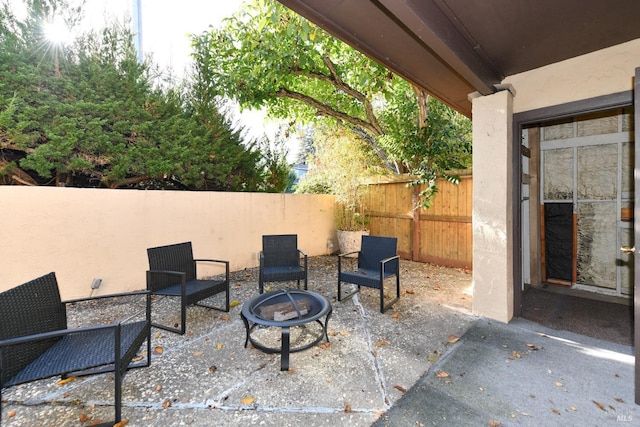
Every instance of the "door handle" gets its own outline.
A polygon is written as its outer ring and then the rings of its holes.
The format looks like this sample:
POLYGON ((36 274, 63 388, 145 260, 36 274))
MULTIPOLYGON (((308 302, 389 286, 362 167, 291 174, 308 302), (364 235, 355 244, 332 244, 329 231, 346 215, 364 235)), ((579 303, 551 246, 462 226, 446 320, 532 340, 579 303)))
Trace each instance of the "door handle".
POLYGON ((635 252, 635 247, 624 246, 620 248, 621 252, 625 253, 626 254, 634 254, 635 252))

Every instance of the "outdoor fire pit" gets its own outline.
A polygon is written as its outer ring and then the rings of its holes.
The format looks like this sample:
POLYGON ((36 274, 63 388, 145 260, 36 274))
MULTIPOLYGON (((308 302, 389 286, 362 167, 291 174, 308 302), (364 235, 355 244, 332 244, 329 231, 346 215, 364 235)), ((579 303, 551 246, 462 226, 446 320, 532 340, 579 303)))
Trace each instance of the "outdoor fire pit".
POLYGON ((243 306, 241 313, 241 317, 244 322, 246 330, 245 349, 249 342, 258 349, 267 353, 281 353, 281 370, 285 371, 289 369, 289 354, 311 348, 320 342, 325 337, 328 343, 327 324, 332 312, 331 304, 325 297, 313 292, 302 290, 278 290, 257 295, 246 302, 243 306), (319 331, 309 341, 297 346, 291 347, 290 336, 290 327, 297 327, 306 328, 308 323, 315 322, 320 326, 319 331), (281 327, 281 345, 277 347, 267 345, 257 340, 254 333, 258 326, 267 327, 281 327))

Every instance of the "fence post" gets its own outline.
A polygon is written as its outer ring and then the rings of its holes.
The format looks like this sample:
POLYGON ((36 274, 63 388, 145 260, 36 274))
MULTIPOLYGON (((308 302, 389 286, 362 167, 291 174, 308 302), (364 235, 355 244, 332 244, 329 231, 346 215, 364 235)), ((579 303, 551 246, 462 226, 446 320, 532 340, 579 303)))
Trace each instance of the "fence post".
POLYGON ((420 260, 420 209, 418 205, 419 201, 419 186, 414 184, 413 189, 412 203, 413 209, 413 220, 411 225, 412 231, 412 249, 411 260, 416 261, 420 260))

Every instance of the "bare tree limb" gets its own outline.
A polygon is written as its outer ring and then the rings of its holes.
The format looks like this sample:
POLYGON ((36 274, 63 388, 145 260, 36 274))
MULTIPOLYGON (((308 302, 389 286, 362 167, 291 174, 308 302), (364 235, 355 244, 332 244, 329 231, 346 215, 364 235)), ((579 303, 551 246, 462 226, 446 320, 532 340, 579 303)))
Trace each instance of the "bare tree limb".
POLYGON ((378 136, 382 135, 381 129, 378 128, 369 122, 337 110, 326 104, 322 103, 315 99, 307 95, 284 88, 280 88, 275 94, 276 97, 294 99, 305 103, 314 108, 318 115, 330 116, 351 124, 355 126, 363 128, 372 133, 373 135, 378 136))

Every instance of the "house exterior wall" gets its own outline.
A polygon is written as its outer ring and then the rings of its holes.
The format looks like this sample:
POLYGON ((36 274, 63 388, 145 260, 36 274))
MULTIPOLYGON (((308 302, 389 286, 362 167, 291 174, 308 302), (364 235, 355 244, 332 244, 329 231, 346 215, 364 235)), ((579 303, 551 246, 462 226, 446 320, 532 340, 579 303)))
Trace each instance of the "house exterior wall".
MULTIPOLYGON (((257 255, 261 248, 261 235, 266 234, 298 234, 298 245, 310 256, 327 254, 328 239, 335 239, 333 196, 250 193, 118 190, 39 187, 0 186, 2 241, 0 248, 0 292, 52 271, 56 273, 64 299, 88 296, 93 278, 102 278, 102 285, 93 295, 144 289, 148 264, 146 249, 150 247, 187 241, 192 241, 195 257, 228 260, 232 271, 259 265, 257 255)), ((199 270, 199 274, 217 274, 220 270, 199 270)))
POLYGON ((473 99, 474 181, 474 208, 473 219, 474 241, 474 313, 503 321, 509 321, 513 316, 513 279, 514 263, 512 247, 513 241, 512 225, 514 220, 511 199, 515 177, 512 165, 511 148, 513 144, 511 133, 512 114, 633 90, 634 69, 640 65, 640 38, 626 43, 523 73, 506 77, 502 83, 511 86, 515 95, 511 101, 508 91, 473 99))
POLYGON ((511 167, 512 149, 512 111, 513 95, 508 91, 502 91, 492 95, 473 99, 473 175, 474 179, 473 194, 473 280, 474 284, 473 313, 506 322, 513 318, 513 245, 511 196, 513 183, 513 171, 511 167))
POLYGON ((640 38, 629 42, 526 72, 506 77, 502 83, 513 85, 516 93, 514 100, 514 114, 540 108, 632 90, 634 72, 635 68, 640 66, 640 38))

